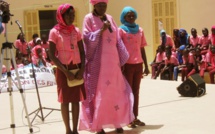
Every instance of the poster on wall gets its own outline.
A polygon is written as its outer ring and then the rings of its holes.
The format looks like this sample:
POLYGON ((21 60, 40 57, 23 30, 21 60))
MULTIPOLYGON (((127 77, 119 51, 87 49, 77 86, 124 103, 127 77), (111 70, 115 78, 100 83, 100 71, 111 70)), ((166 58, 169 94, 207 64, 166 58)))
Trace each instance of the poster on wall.
MULTIPOLYGON (((39 68, 35 67, 34 69, 35 73, 35 76, 37 83, 38 88, 50 86, 56 85, 56 83, 53 69, 50 67, 43 67, 39 68)), ((23 68, 18 68, 18 72, 21 85, 21 88, 25 90, 36 89, 35 80, 33 76, 33 71, 31 67, 25 67, 23 68)), ((2 93, 7 92, 8 86, 9 88, 8 82, 7 73, 3 74, 2 73, 2 77, 0 83, 0 92, 2 93)), ((11 84, 12 82, 12 87, 13 91, 19 91, 18 87, 18 78, 14 70, 11 71, 11 77, 12 79, 11 84)))

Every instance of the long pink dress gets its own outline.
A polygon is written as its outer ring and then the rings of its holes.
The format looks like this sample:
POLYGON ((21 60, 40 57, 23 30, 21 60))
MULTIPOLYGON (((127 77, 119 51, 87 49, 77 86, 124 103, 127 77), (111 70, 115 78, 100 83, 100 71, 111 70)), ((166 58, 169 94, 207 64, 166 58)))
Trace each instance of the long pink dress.
POLYGON ((121 71, 121 66, 126 63, 128 58, 128 54, 123 43, 118 38, 118 30, 116 25, 111 16, 107 14, 107 19, 110 21, 113 32, 111 33, 107 30, 103 32, 102 36, 100 36, 100 28, 104 25, 100 18, 95 16, 91 14, 86 15, 84 20, 83 33, 85 45, 86 57, 85 87, 86 89, 87 98, 82 104, 82 108, 80 114, 80 119, 79 130, 87 130, 93 132, 97 132, 105 128, 119 128, 124 126, 130 123, 134 118, 133 111, 133 96, 132 91, 129 85, 123 75, 121 71))

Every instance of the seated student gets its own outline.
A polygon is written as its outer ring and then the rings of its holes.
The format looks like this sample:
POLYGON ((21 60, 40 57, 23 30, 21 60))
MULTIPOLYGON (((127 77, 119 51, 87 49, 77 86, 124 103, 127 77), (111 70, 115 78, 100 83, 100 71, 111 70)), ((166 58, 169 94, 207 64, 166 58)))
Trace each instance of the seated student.
POLYGON ((161 30, 160 32, 161 40, 161 45, 166 46, 167 45, 171 46, 172 49, 175 47, 172 39, 170 35, 166 34, 166 31, 165 30, 161 30))
POLYGON ((46 66, 46 62, 44 53, 43 52, 43 48, 39 45, 35 46, 32 50, 32 63, 37 67, 46 66))
POLYGON ((24 38, 24 34, 23 36, 22 33, 20 33, 17 38, 17 39, 14 43, 14 44, 17 49, 16 48, 16 53, 18 53, 22 54, 22 57, 28 57, 28 53, 27 48, 28 50, 28 45, 24 38))
POLYGON ((168 78, 166 79, 171 80, 172 80, 173 72, 174 67, 179 65, 177 58, 173 55, 172 56, 172 52, 170 51, 166 51, 166 57, 164 61, 165 63, 165 65, 161 72, 161 80, 162 78, 165 74, 168 74, 168 78))
POLYGON ((40 46, 41 46, 42 51, 43 57, 44 55, 46 59, 47 58, 47 54, 46 51, 41 45, 42 43, 42 41, 38 36, 35 40, 35 45, 32 49, 33 52, 34 50, 33 51, 34 47, 39 45, 40 46))
POLYGON ((2 74, 6 73, 7 71, 7 69, 5 65, 2 65, 2 74))
POLYGON ((188 38, 189 46, 190 44, 189 48, 195 48, 200 46, 199 44, 200 38, 200 37, 201 36, 197 35, 197 30, 194 28, 191 29, 191 34, 188 38))
POLYGON ((204 55, 208 52, 209 46, 211 43, 211 42, 208 30, 207 28, 203 28, 202 30, 202 34, 203 34, 200 38, 199 42, 201 51, 201 54, 204 55))
MULTIPOLYGON (((166 45, 165 48, 165 54, 167 51, 171 51, 172 55, 176 57, 177 57, 177 54, 173 48, 172 50, 172 47, 168 45, 166 45)), ((166 57, 166 56, 165 55, 165 57, 166 57)))
POLYGON ((188 36, 189 36, 186 30, 182 28, 180 29, 179 30, 179 36, 180 46, 183 45, 185 45, 187 47, 189 44, 188 40, 188 36))
POLYGON ((179 29, 173 29, 173 34, 172 38, 173 36, 174 48, 176 52, 181 45, 180 42, 179 32, 179 29))
POLYGON ((39 36, 36 32, 34 35, 33 33, 32 39, 29 43, 28 41, 28 45, 32 48, 31 49, 35 46, 36 46, 36 40, 39 36))
POLYGON ((41 37, 41 46, 47 51, 48 48, 49 50, 49 43, 47 37, 47 35, 46 34, 42 34, 41 37))
POLYGON ((193 69, 193 73, 190 74, 195 73, 194 71, 195 65, 194 57, 192 53, 190 52, 188 48, 186 48, 183 52, 183 62, 182 66, 179 67, 180 70, 181 68, 182 80, 183 81, 188 78, 188 75, 193 69))
POLYGON ((183 50, 187 47, 185 45, 181 45, 177 51, 176 52, 176 57, 179 63, 179 66, 175 66, 174 69, 173 73, 174 75, 174 80, 177 81, 178 75, 178 73, 182 70, 179 69, 183 63, 183 57, 182 59, 183 54, 183 50))
POLYGON ((161 70, 164 66, 165 53, 164 49, 165 48, 161 45, 158 46, 158 51, 154 60, 151 64, 152 70, 152 74, 151 78, 154 79, 156 79, 159 75, 161 70))
POLYGON ((206 69, 205 70, 201 70, 200 72, 200 76, 203 77, 204 77, 204 71, 205 71, 209 72, 210 80, 212 84, 214 84, 214 80, 215 68, 215 45, 211 45, 210 47, 210 51, 208 51, 208 53, 206 55, 206 66, 205 64, 206 69))

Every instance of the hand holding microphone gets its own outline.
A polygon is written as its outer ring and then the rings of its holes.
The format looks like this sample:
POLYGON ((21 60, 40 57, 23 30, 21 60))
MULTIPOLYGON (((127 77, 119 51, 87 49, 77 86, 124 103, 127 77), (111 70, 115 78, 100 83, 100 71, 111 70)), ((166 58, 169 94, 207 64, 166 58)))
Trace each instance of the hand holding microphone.
POLYGON ((104 16, 103 19, 104 24, 102 29, 103 29, 104 32, 107 28, 111 34, 113 32, 111 27, 111 23, 107 20, 106 16, 104 16))
POLYGON ((104 22, 103 26, 101 30, 104 31, 108 29, 109 29, 109 28, 111 25, 109 21, 104 21, 104 22))

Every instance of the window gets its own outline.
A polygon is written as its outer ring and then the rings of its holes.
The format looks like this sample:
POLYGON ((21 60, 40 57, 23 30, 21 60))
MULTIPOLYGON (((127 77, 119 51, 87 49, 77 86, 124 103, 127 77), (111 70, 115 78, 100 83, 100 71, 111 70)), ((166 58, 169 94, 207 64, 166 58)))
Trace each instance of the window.
POLYGON ((170 35, 171 37, 173 34, 173 29, 177 27, 177 21, 176 4, 176 0, 152 0, 152 10, 153 28, 153 34, 154 52, 155 54, 158 45, 160 45, 160 30, 159 25, 163 24, 162 25, 163 29, 167 32, 166 33, 170 35))

